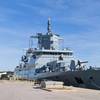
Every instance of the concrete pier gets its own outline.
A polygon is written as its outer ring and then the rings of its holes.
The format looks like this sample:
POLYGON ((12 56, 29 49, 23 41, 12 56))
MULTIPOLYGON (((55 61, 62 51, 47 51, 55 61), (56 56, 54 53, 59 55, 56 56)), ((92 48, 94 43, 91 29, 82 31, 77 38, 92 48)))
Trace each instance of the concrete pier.
POLYGON ((98 90, 84 89, 72 87, 66 87, 66 89, 51 89, 51 91, 46 91, 41 89, 35 88, 34 89, 33 84, 32 82, 22 81, 0 81, 0 100, 100 100, 100 91, 98 90))

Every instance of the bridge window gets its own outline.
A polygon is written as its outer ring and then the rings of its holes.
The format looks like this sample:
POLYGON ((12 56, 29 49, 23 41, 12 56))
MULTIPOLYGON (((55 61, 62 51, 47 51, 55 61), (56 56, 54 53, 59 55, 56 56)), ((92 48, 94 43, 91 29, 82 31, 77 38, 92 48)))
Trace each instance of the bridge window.
POLYGON ((61 55, 61 54, 70 56, 74 54, 71 52, 37 52, 37 55, 61 55))

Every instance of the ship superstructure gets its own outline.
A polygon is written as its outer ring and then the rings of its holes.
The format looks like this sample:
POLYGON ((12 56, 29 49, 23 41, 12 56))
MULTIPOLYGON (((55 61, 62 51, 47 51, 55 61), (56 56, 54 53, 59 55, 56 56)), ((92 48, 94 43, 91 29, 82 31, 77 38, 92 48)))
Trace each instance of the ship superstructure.
POLYGON ((68 70, 68 69, 70 66, 70 61, 73 60, 74 60, 73 53, 73 51, 68 48, 62 49, 60 49, 60 42, 62 39, 59 35, 52 33, 51 28, 51 23, 49 18, 48 21, 48 25, 47 30, 48 30, 46 34, 41 33, 37 33, 37 34, 38 35, 29 37, 32 39, 36 38, 38 41, 38 48, 32 48, 32 46, 27 50, 25 55, 23 56, 22 57, 21 61, 20 66, 19 66, 15 69, 16 71, 16 76, 18 71, 18 78, 19 76, 21 77, 28 78, 30 75, 33 79, 34 78, 33 76, 38 73, 47 72, 47 71, 51 72, 53 71, 68 70), (58 64, 59 67, 61 66, 59 64, 62 64, 62 67, 60 68, 56 68, 55 65, 56 64, 58 64), (32 72, 32 76, 31 74, 32 72))
MULTIPOLYGON (((67 48, 62 48, 60 47, 60 43, 62 40, 63 39, 59 36, 61 35, 56 34, 51 31, 51 21, 49 17, 48 21, 47 32, 46 34, 41 33, 37 33, 36 36, 30 36, 31 40, 35 39, 34 38, 38 40, 38 44, 37 48, 33 48, 32 45, 32 43, 30 43, 31 47, 26 50, 26 54, 21 57, 21 61, 19 65, 19 66, 16 67, 14 72, 16 77, 16 78, 21 79, 34 80, 38 80, 47 79, 59 81, 59 80, 64 82, 65 84, 70 85, 78 86, 84 84, 86 85, 84 86, 90 87, 88 86, 95 88, 96 86, 92 87, 94 86, 90 85, 90 82, 93 82, 95 79, 94 78, 95 76, 97 80, 98 79, 100 79, 98 76, 99 69, 96 73, 95 71, 97 70, 91 69, 93 68, 88 69, 84 66, 86 65, 82 65, 83 63, 87 63, 87 61, 85 62, 80 62, 79 60, 77 61, 74 57, 73 52, 71 49, 67 48), (94 77, 94 73, 96 74, 94 77)), ((100 80, 98 80, 96 84, 96 81, 95 83, 98 87, 97 83, 100 82, 100 80)), ((99 84, 100 86, 100 83, 99 84)))

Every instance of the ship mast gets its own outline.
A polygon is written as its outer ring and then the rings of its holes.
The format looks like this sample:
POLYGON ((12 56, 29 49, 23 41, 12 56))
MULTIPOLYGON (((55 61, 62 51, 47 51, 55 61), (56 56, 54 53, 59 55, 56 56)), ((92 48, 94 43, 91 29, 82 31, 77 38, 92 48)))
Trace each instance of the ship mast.
POLYGON ((52 34, 51 29, 51 18, 49 16, 47 24, 47 33, 48 35, 52 34))

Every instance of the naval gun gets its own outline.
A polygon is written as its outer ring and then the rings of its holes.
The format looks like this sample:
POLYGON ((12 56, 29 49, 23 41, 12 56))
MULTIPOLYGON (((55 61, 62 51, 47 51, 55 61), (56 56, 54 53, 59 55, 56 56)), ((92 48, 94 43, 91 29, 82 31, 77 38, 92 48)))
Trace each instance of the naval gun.
POLYGON ((85 69, 85 65, 83 65, 81 64, 88 63, 88 61, 82 61, 78 60, 76 65, 74 60, 71 60, 70 67, 70 68, 72 71, 77 70, 84 70, 85 69))

